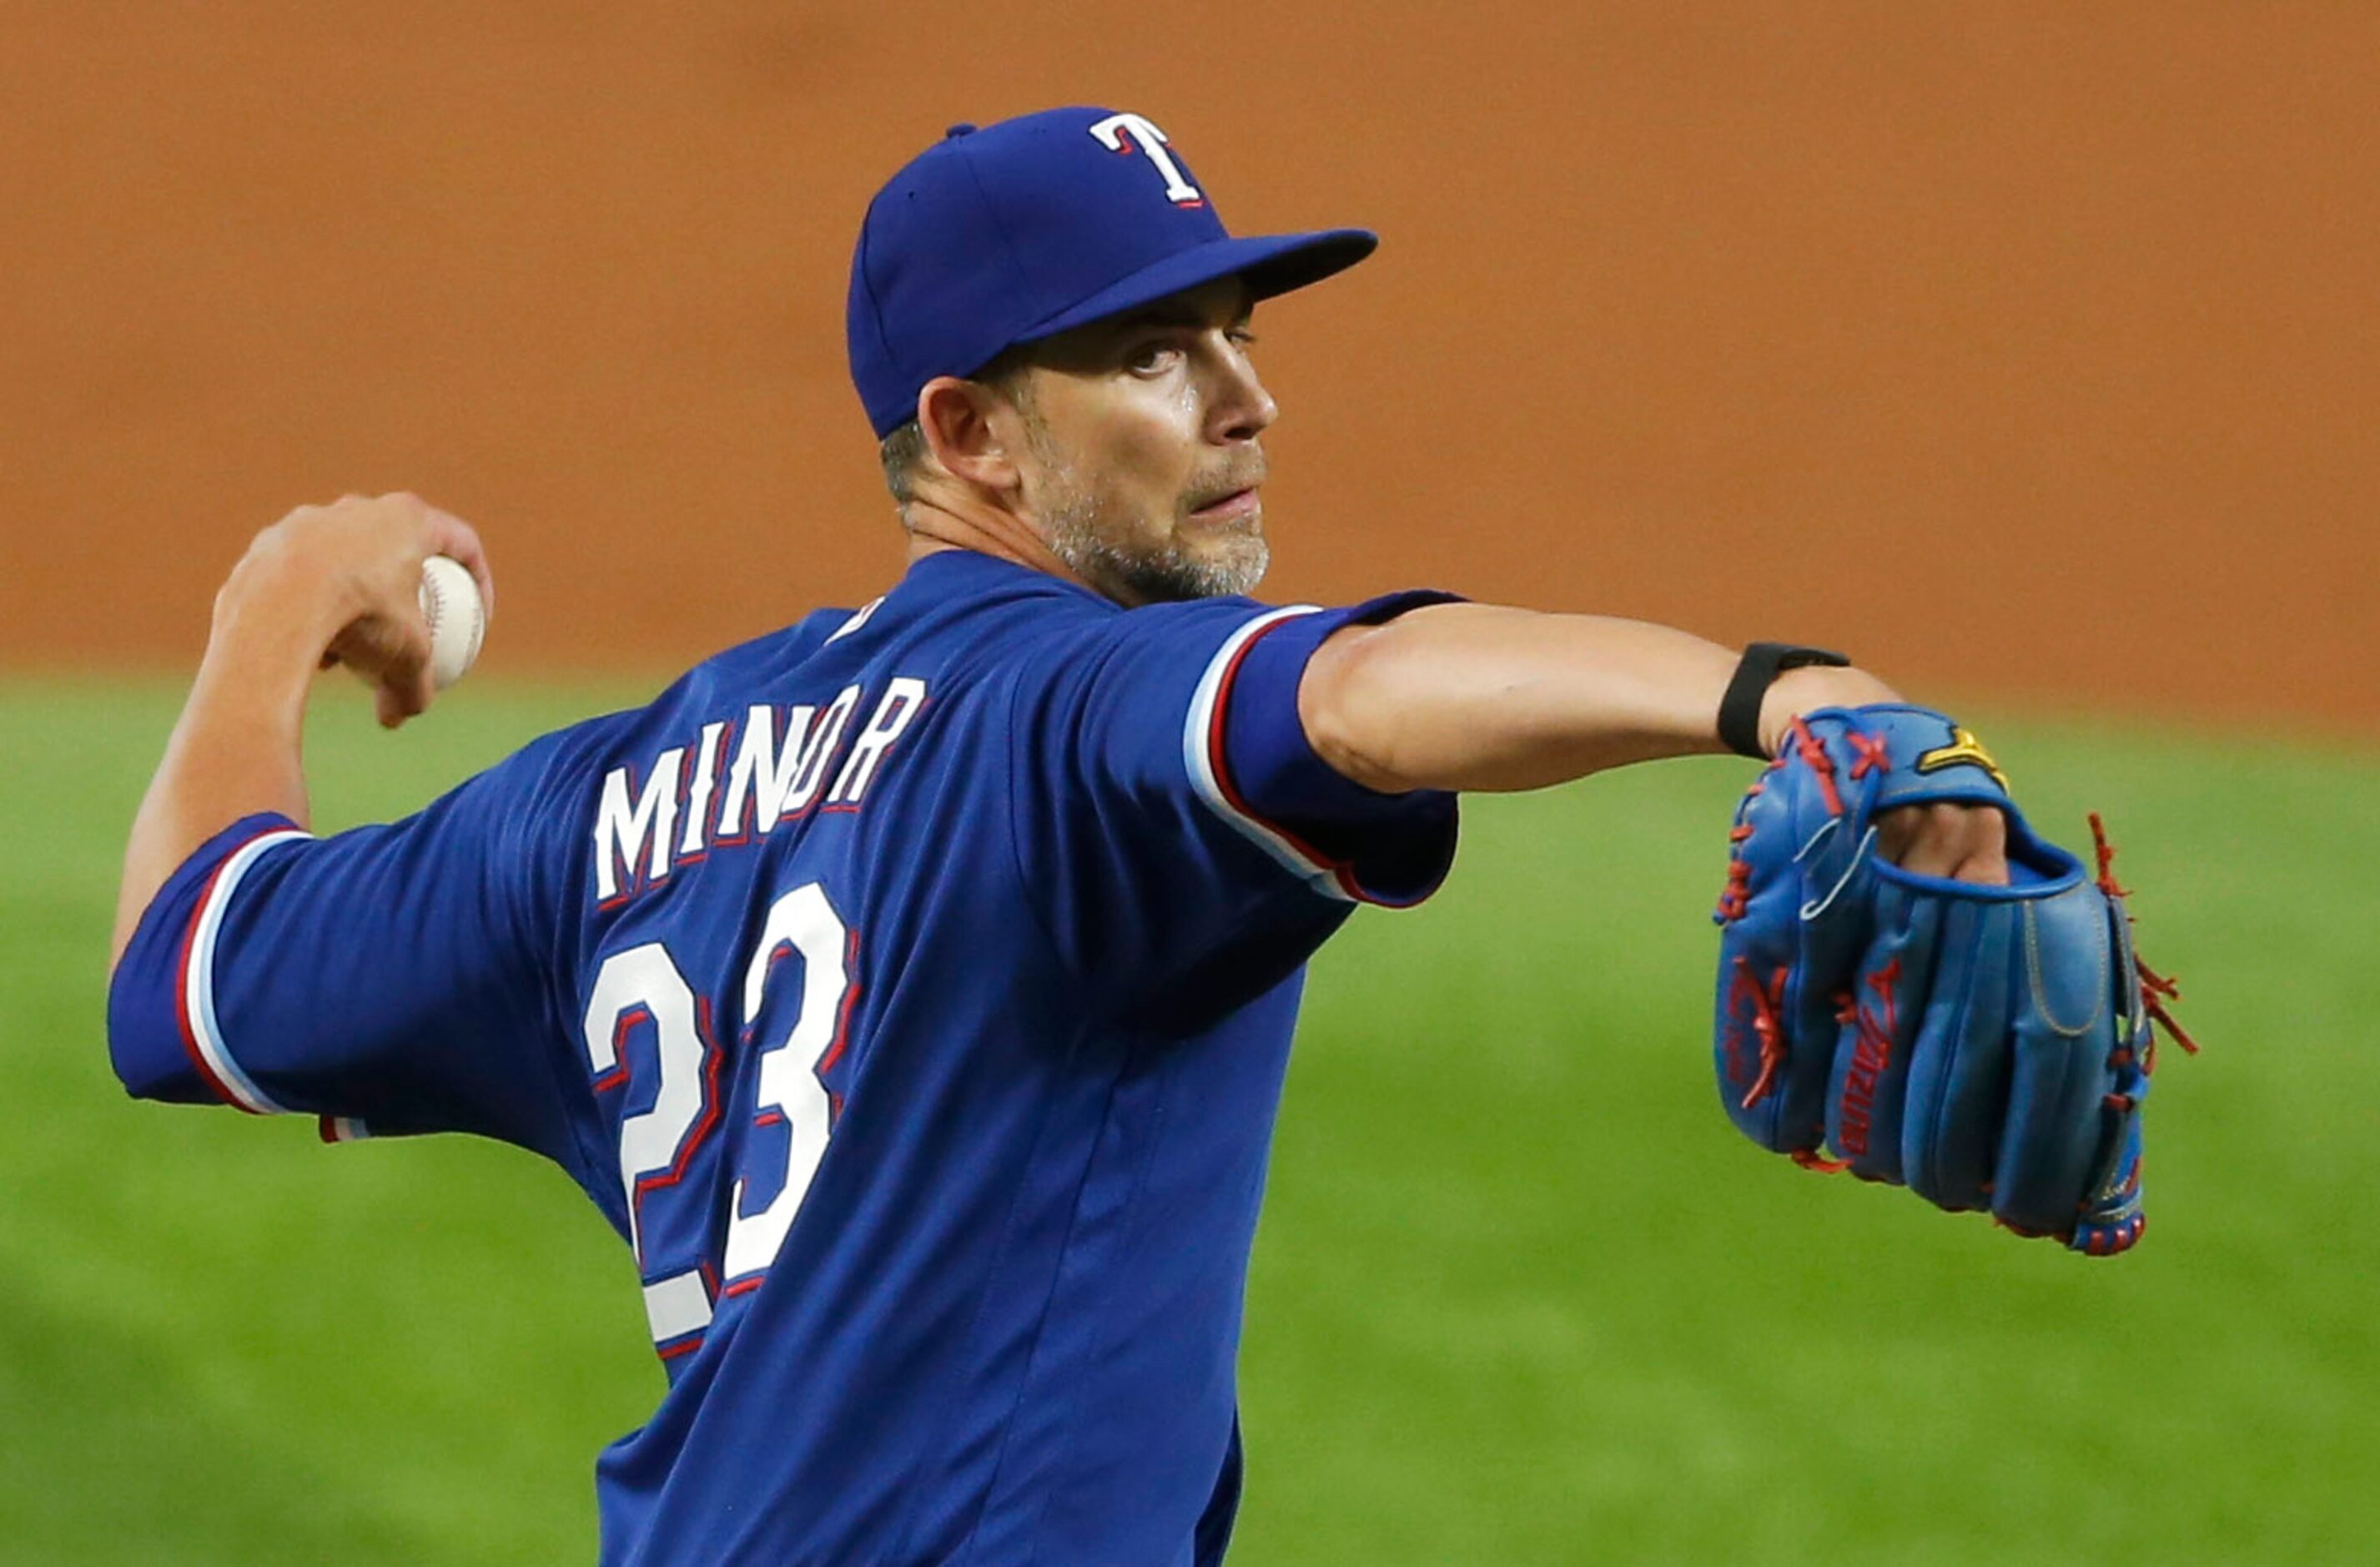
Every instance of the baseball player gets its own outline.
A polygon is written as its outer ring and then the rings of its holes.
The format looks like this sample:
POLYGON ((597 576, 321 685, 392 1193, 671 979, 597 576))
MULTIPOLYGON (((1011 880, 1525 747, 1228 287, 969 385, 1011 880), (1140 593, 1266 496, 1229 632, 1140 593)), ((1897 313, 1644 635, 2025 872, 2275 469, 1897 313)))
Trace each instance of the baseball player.
MULTIPOLYGON (((1455 852, 1457 791, 1532 789, 1636 761, 1723 748, 1773 753, 1801 711, 1890 698, 1872 675, 1773 648, 1750 660, 1678 630, 1399 593, 1330 610, 1248 600, 1265 567, 1263 437, 1278 413, 1252 358, 1252 306, 1356 264, 1376 244, 1360 229, 1235 238, 1178 146, 1140 115, 1073 107, 950 133, 892 177, 866 212, 849 279, 849 360, 911 548, 906 574, 871 604, 821 612, 698 664, 650 704, 545 735, 402 822, 311 836, 298 734, 310 676, 328 659, 367 674, 392 726, 431 701, 416 589, 426 556, 452 555, 492 587, 473 529, 407 494, 301 508, 261 533, 221 589, 198 679, 129 836, 108 1014, 115 1068, 138 1097, 319 1117, 330 1140, 464 1130, 534 1149, 571 1173, 632 1247, 668 1390, 653 1417, 597 1465, 605 1562, 1191 1564, 1221 1559, 1241 1487, 1234 1367, 1246 1264, 1305 960, 1359 903, 1413 905, 1437 888, 1455 852)), ((2004 881, 2001 813, 1961 802, 1900 810, 1880 825, 1888 856, 1936 875, 2004 881)))

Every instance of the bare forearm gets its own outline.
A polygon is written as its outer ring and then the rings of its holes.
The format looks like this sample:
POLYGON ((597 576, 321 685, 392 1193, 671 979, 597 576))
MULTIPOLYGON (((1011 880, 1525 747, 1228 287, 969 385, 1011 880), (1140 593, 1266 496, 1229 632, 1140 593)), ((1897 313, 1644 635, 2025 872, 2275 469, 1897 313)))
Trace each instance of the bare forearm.
POLYGON ((110 963, 121 957, 145 908, 175 870, 207 839, 242 816, 270 811, 307 823, 308 797, 300 754, 304 709, 312 676, 328 661, 346 662, 373 686, 381 722, 391 728, 426 709, 431 696, 428 638, 419 608, 422 563, 431 553, 446 554, 473 571, 485 602, 493 602, 484 552, 469 526, 408 493, 298 508, 259 535, 217 596, 210 640, 199 675, 128 835, 110 963))
MULTIPOLYGON (((1682 631, 1637 621, 1463 604, 1418 609, 1383 626, 1342 630, 1317 651, 1300 691, 1300 716, 1318 752, 1343 774, 1390 793, 1419 787, 1509 792, 1541 787, 1631 762, 1723 750, 1715 728, 1718 705, 1737 662, 1737 652, 1682 631)), ((1775 682, 1762 715, 1763 739, 1772 745, 1796 711, 1828 703, 1888 700, 1895 695, 1884 683, 1856 670, 1806 669, 1791 672, 1775 682)))
POLYGON ((136 817, 128 838, 110 960, 121 955, 142 912, 174 870, 213 833, 245 815, 272 810, 306 824, 310 809, 300 755, 305 698, 325 641, 309 628, 262 615, 226 589, 198 677, 136 817))

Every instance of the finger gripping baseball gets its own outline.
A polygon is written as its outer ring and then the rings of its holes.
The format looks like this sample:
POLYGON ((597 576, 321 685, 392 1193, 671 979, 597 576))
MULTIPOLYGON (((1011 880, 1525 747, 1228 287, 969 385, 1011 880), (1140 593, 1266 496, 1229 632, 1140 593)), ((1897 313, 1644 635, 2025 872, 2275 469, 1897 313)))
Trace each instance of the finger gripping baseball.
POLYGON ((2125 1251, 2141 1235, 2141 1112, 2168 981, 2140 966, 2104 843, 2096 879, 2073 855, 2035 836, 2010 799, 2004 776, 1973 735, 1926 709, 1879 706, 1819 711, 1799 722, 1736 810, 1728 876, 1715 917, 1722 928, 1714 1056, 1723 1106, 1746 1136, 1804 1165, 1903 1186, 1947 1210, 1983 1210, 2019 1234, 2054 1236, 2094 1256, 2125 1251), (1987 885, 1917 874, 1887 861, 1877 850, 1876 817, 1897 807, 1939 803, 1995 807, 2007 818, 2010 884, 1987 885))

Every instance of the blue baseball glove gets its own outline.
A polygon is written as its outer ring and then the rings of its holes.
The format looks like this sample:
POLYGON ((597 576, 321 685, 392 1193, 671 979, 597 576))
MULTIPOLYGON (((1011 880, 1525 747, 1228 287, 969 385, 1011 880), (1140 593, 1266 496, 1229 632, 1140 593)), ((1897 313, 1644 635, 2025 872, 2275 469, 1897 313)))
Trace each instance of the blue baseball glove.
POLYGON ((2004 1227, 2101 1257, 2127 1250, 2142 1234, 2141 1115, 2159 1025, 2194 1051, 2163 1008, 2174 986, 2140 965, 2097 818, 2098 873, 2033 832, 2010 799, 2005 778, 1973 734, 1926 709, 1881 705, 1808 714, 1737 808, 1728 881, 1716 917, 1722 927, 1714 1053, 1722 1100, 1738 1127, 1755 1142, 1810 1168, 1904 1185, 1943 1209, 1988 1210, 2004 1227), (1884 810, 1937 801, 1997 806, 2007 817, 2010 886, 1981 885, 1906 872, 1877 853, 1876 820, 1884 810))

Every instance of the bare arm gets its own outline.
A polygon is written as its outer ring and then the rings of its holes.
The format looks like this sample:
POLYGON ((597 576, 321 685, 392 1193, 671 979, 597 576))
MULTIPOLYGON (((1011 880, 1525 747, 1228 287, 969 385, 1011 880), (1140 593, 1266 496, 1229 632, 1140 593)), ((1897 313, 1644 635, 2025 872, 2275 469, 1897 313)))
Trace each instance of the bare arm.
POLYGON ((480 541, 468 526, 407 494, 300 508, 260 535, 217 595, 211 636, 196 681, 129 832, 111 951, 111 967, 120 958, 147 905, 182 862, 212 834, 247 814, 275 811, 307 825, 310 808, 300 751, 304 707, 313 674, 332 662, 348 662, 372 683, 381 721, 392 728, 430 705, 429 642, 417 602, 421 563, 430 553, 448 553, 471 567, 486 598, 492 589, 480 541))
MULTIPOLYGON (((1612 617, 1553 614, 1488 605, 1442 604, 1416 609, 1383 625, 1346 627, 1323 643, 1310 661, 1299 692, 1300 719, 1318 755, 1345 776, 1385 794, 1425 788, 1495 791, 1532 790, 1633 762, 1725 751, 1717 733, 1717 712, 1738 653, 1676 629, 1612 617)), ((2004 882, 2004 823, 1997 811, 1939 806, 1894 811, 1879 822, 1887 855, 1915 870, 2004 882)), ((1773 752, 1797 714, 1819 707, 1899 700, 1890 686, 1859 669, 1812 667, 1786 672, 1770 686, 1760 717, 1761 742, 1773 752)))

